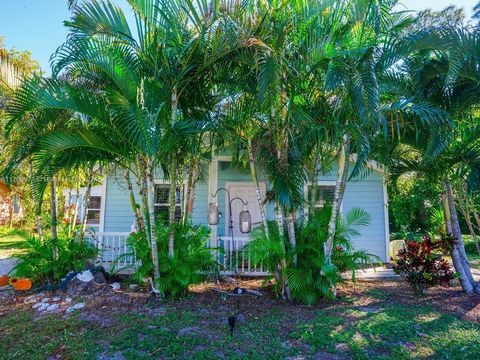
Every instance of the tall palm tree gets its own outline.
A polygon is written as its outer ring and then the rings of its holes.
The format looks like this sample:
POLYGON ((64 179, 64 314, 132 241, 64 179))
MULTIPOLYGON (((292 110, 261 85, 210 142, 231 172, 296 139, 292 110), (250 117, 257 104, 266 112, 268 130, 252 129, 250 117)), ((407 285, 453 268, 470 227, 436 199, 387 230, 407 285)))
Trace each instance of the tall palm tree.
POLYGON ((455 242, 452 251, 452 260, 459 277, 463 290, 468 293, 480 291, 480 287, 473 279, 467 259, 455 204, 455 196, 452 185, 457 177, 466 182, 472 190, 478 189, 478 177, 480 153, 479 132, 476 119, 473 115, 480 95, 478 68, 480 59, 478 55, 478 32, 459 28, 461 29, 444 29, 442 36, 444 46, 434 52, 426 51, 419 53, 403 64, 401 73, 396 77, 396 82, 404 96, 411 96, 431 104, 443 112, 443 117, 451 121, 447 123, 408 129, 407 132, 397 144, 399 157, 391 157, 395 162, 392 167, 397 174, 407 171, 416 171, 429 175, 432 180, 440 183, 444 186, 443 203, 446 229, 455 242))
MULTIPOLYGON (((209 94, 210 64, 222 55, 223 48, 216 48, 218 35, 208 27, 216 21, 216 15, 204 2, 155 0, 151 3, 138 0, 129 0, 136 19, 136 31, 131 30, 121 9, 110 2, 84 2, 74 7, 72 19, 66 23, 70 30, 69 36, 53 57, 53 79, 39 79, 24 86, 14 101, 11 111, 11 125, 32 112, 59 109, 81 118, 83 123, 68 131, 53 131, 37 140, 35 150, 47 158, 73 149, 88 148, 124 167, 128 184, 129 173, 135 174, 141 191, 142 215, 146 235, 151 247, 155 280, 160 276, 155 228, 156 220, 154 209, 154 172, 161 167, 170 178, 170 226, 169 255, 174 253, 175 187, 179 175, 177 171, 186 159, 181 156, 184 146, 192 143, 189 139, 197 133, 205 130, 211 101, 209 94), (72 85, 57 75, 67 72, 78 84, 72 85)), ((131 190, 132 208, 136 201, 131 190)))

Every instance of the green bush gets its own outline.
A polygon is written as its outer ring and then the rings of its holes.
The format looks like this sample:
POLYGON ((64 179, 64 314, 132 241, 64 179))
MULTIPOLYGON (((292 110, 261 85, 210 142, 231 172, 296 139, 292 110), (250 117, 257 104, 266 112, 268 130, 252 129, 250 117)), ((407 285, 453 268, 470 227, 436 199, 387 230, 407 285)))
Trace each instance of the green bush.
POLYGON ((332 263, 326 263, 324 255, 324 247, 328 234, 328 224, 332 208, 326 207, 310 218, 306 224, 299 224, 296 230, 296 247, 292 248, 286 237, 281 237, 274 222, 269 223, 269 239, 266 238, 262 229, 256 229, 252 235, 252 240, 244 247, 245 251, 250 251, 252 262, 261 263, 269 272, 275 272, 279 267, 281 259, 285 258, 288 265, 286 272, 293 299, 306 304, 312 304, 324 297, 330 298, 334 297, 334 290, 337 283, 343 281, 341 274, 346 271, 352 271, 353 280, 355 280, 355 271, 363 265, 371 263, 379 259, 375 256, 362 251, 355 251, 351 244, 351 239, 359 235, 358 228, 369 225, 369 214, 361 209, 353 209, 347 213, 345 220, 339 218, 335 236, 332 263), (297 260, 297 266, 293 265, 295 256, 297 260))
MULTIPOLYGON (((195 226, 191 224, 179 224, 175 224, 174 251, 174 257, 169 257, 168 251, 169 227, 162 225, 158 225, 156 229, 156 233, 159 257, 159 264, 161 276, 159 281, 156 285, 161 292, 167 297, 176 298, 183 296, 187 293, 189 285, 199 283, 205 279, 207 275, 218 275, 218 264, 215 260, 212 250, 216 250, 207 247, 209 238, 209 229, 204 226, 195 226)), ((137 233, 130 236, 127 243, 132 249, 139 264, 136 266, 133 280, 138 283, 142 283, 146 277, 150 277, 153 273, 153 265, 151 254, 150 246, 143 233, 137 233)))
POLYGON ((57 282, 62 278, 70 271, 79 271, 85 269, 89 261, 93 261, 97 257, 98 251, 96 247, 87 242, 79 242, 74 239, 70 239, 60 238, 55 241, 51 239, 45 239, 42 241, 34 237, 32 237, 26 241, 25 251, 17 256, 19 259, 12 271, 14 276, 31 278, 34 283, 52 283, 57 282))
POLYGON ((315 303, 321 297, 333 298, 336 285, 344 280, 340 275, 347 271, 352 271, 352 280, 355 281, 355 271, 364 266, 379 260, 376 256, 361 250, 354 250, 351 244, 353 238, 360 235, 358 229, 369 225, 370 215, 362 209, 351 209, 346 215, 344 220, 339 216, 333 246, 332 263, 328 264, 325 260, 323 249, 328 235, 328 225, 332 208, 326 207, 308 220, 307 224, 299 229, 299 234, 297 238, 297 244, 298 267, 294 272, 290 271, 289 281, 293 297, 301 302, 309 304, 315 303))

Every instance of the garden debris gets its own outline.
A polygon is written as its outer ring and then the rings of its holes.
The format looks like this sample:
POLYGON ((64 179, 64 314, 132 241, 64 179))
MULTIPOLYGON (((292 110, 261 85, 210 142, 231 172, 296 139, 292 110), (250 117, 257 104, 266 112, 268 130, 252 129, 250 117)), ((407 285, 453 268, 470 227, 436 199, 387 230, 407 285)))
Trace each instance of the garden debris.
POLYGON ((224 276, 220 279, 224 282, 231 283, 237 283, 237 279, 236 281, 234 278, 226 276, 224 276))
POLYGON ((235 287, 233 291, 233 293, 238 295, 243 294, 247 293, 246 292, 246 289, 237 287, 235 287))
POLYGON ((94 277, 91 271, 90 270, 86 270, 82 272, 77 274, 76 277, 79 280, 83 282, 87 283, 94 279, 94 277))
POLYGON ((119 291, 121 288, 120 283, 116 282, 115 282, 111 284, 110 283, 110 288, 111 286, 114 291, 119 291))
POLYGON ((107 281, 103 272, 99 271, 94 274, 94 281, 98 284, 103 284, 107 283, 107 281))

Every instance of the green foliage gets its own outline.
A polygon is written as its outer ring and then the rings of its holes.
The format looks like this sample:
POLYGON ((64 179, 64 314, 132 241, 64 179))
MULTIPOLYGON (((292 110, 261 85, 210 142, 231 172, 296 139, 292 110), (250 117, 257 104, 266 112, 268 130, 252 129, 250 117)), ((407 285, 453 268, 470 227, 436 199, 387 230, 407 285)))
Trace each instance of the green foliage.
MULTIPOLYGON (((156 228, 156 235, 158 247, 158 256, 161 275, 157 285, 159 290, 167 297, 178 298, 186 295, 189 285, 198 283, 205 279, 206 276, 218 274, 218 264, 215 260, 212 250, 217 250, 208 247, 209 235, 208 227, 177 223, 174 227, 174 254, 171 258, 168 253, 169 227, 159 224, 156 228)), ((127 241, 128 245, 133 249, 138 265, 135 270, 133 277, 136 282, 142 282, 153 273, 153 264, 151 254, 150 246, 143 234, 137 233, 130 236, 127 241)), ((129 254, 125 256, 130 256, 133 254, 129 254)))
POLYGON ((56 242, 51 239, 45 239, 42 241, 34 237, 32 237, 26 241, 25 251, 17 256, 19 259, 12 271, 14 276, 31 278, 36 283, 47 283, 57 282, 70 271, 79 271, 85 269, 89 261, 93 261, 99 252, 96 247, 86 241, 80 242, 74 239, 59 238, 56 242))
POLYGON ((392 231, 396 232, 400 231, 407 232, 429 232, 438 226, 436 222, 432 223, 429 215, 433 209, 440 208, 438 196, 440 189, 435 181, 421 176, 417 176, 413 174, 407 174, 400 177, 397 181, 389 183, 389 213, 392 226, 392 231))
POLYGON ((450 281, 455 277, 447 260, 442 259, 438 253, 442 248, 442 242, 433 242, 430 237, 425 236, 421 242, 415 241, 406 241, 406 245, 397 252, 398 260, 394 267, 394 271, 407 281, 412 287, 416 294, 420 295, 425 293, 426 289, 433 286, 440 285, 449 286, 450 281))
POLYGON ((297 243, 298 268, 288 274, 293 298, 308 304, 313 304, 321 297, 333 298, 337 282, 343 281, 341 274, 347 271, 352 271, 352 280, 355 280, 355 271, 361 267, 378 260, 379 258, 362 250, 354 250, 351 244, 353 238, 360 235, 359 228, 368 226, 371 217, 366 211, 356 208, 351 210, 346 214, 345 219, 339 218, 334 239, 332 259, 331 263, 325 262, 324 248, 328 235, 328 224, 331 212, 331 207, 326 207, 308 219, 307 223, 300 228, 297 243), (290 274, 296 275, 290 280, 290 274))
POLYGON ((351 239, 360 234, 358 228, 369 225, 370 215, 361 209, 353 209, 348 212, 344 220, 339 218, 334 241, 334 249, 331 263, 325 262, 324 247, 328 234, 328 224, 332 208, 327 207, 319 211, 304 224, 300 224, 296 230, 297 234, 296 238, 297 242, 296 247, 292 248, 286 237, 281 238, 275 223, 269 222, 269 238, 266 238, 261 228, 255 230, 249 243, 245 245, 244 250, 249 253, 253 262, 260 263, 269 271, 273 273, 279 269, 281 260, 285 258, 288 266, 285 270, 293 299, 306 304, 313 304, 322 297, 333 298, 336 284, 342 281, 341 272, 352 271, 353 280, 355 280, 355 270, 364 265, 369 264, 378 258, 361 250, 354 250, 351 244, 351 239), (297 266, 293 265, 295 257, 297 258, 297 266))

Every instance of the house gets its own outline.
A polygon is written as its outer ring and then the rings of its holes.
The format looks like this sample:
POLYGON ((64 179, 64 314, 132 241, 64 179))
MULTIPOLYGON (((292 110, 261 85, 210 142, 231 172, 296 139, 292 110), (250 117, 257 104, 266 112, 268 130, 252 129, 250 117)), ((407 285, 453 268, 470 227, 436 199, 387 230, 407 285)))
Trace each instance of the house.
MULTIPOLYGON (((232 166, 230 155, 220 155, 213 158, 205 172, 204 181, 197 182, 192 217, 192 223, 207 225, 208 204, 212 202, 217 203, 221 216, 218 225, 209 225, 211 229, 210 246, 215 247, 219 246, 224 248, 224 254, 218 258, 226 265, 236 263, 236 271, 243 274, 258 275, 265 274, 261 265, 249 263, 248 255, 240 251, 248 239, 248 234, 240 233, 239 222, 239 214, 246 207, 251 214, 253 225, 260 223, 260 212, 253 183, 250 174, 232 166), (232 199, 238 197, 246 201, 247 207, 240 201, 232 201, 233 236, 229 232, 229 213, 226 192, 221 189, 215 199, 211 196, 220 188, 228 189, 232 199)), ((106 264, 110 263, 128 250, 125 241, 131 231, 134 222, 126 183, 122 173, 105 175, 102 185, 93 188, 88 211, 88 225, 96 231, 92 238, 102 250, 102 261, 106 264)), ((363 249, 378 256, 384 262, 389 262, 389 226, 387 206, 387 195, 383 168, 371 161, 367 174, 358 180, 348 181, 341 212, 346 213, 353 208, 362 208, 370 214, 371 219, 369 227, 360 229, 361 235, 353 240, 353 246, 357 249, 363 249)), ((162 175, 157 175, 155 181, 155 211, 159 213, 168 211, 169 205, 168 197, 169 185, 162 175)), ((323 206, 323 201, 333 194, 337 171, 333 169, 329 175, 321 177, 317 184, 319 197, 317 206, 323 206)), ((183 190, 179 187, 176 193, 177 216, 181 216, 183 205, 183 190)), ((268 202, 266 209, 268 219, 274 220, 274 205, 268 202)), ((261 191, 265 194, 268 185, 261 181, 261 191)), ((313 184, 304 184, 306 193, 313 184)), ((129 260, 124 259, 120 266, 127 265, 129 260)), ((83 188, 81 194, 83 199, 83 188)))

